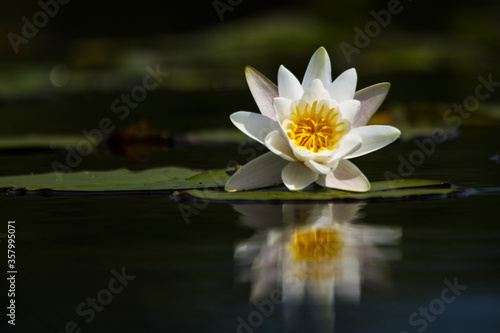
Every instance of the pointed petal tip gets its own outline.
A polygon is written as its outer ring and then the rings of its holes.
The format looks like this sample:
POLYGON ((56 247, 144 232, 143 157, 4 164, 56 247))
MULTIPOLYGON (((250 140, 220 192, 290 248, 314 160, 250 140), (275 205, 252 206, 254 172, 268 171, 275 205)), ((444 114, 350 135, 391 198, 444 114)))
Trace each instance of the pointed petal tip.
POLYGON ((367 183, 357 186, 359 187, 352 186, 348 188, 343 188, 340 186, 334 186, 330 187, 323 184, 317 183, 318 185, 329 188, 334 189, 339 189, 345 191, 361 193, 367 192, 371 190, 371 183, 367 182, 367 183))
POLYGON ((371 183, 368 181, 364 190, 362 189, 361 189, 358 191, 356 192, 367 192, 371 190, 371 183))
POLYGON ((354 124, 354 127, 358 127, 366 125, 371 117, 378 109, 385 99, 390 89, 391 84, 387 82, 383 82, 365 88, 360 90, 355 93, 353 98, 361 102, 361 108, 359 113, 354 124))
POLYGON ((254 69, 253 67, 247 65, 247 67, 246 65, 244 69, 245 75, 245 76, 248 80, 248 77, 254 69))
POLYGON ((339 104, 344 101, 354 99, 357 83, 357 73, 355 68, 351 68, 341 73, 327 88, 332 98, 336 100, 339 104))
POLYGON ((262 114, 274 120, 274 110, 272 104, 272 99, 279 96, 278 87, 271 81, 261 73, 254 68, 250 66, 245 66, 245 75, 247 83, 250 89, 252 95, 261 113, 262 114))
POLYGON ((271 152, 268 152, 252 160, 238 169, 234 175, 228 180, 224 188, 228 192, 243 191, 272 186, 274 186, 282 183, 281 176, 282 170, 289 162, 271 152))
POLYGON ((377 86, 382 88, 382 87, 386 89, 386 93, 387 95, 391 87, 391 83, 389 82, 381 82, 372 86, 377 86))
POLYGON ((285 66, 281 65, 278 72, 278 90, 279 96, 293 100, 296 100, 301 98, 304 92, 301 84, 299 81, 285 66))
POLYGON ((242 132, 251 138, 257 141, 262 144, 264 144, 264 140, 267 135, 272 131, 281 129, 275 121, 264 115, 252 112, 243 111, 239 111, 230 115, 230 119, 234 126, 238 128, 242 132))
POLYGON ((302 84, 303 90, 308 88, 312 80, 316 79, 320 79, 325 87, 331 84, 331 65, 329 55, 324 47, 320 47, 315 51, 310 60, 303 78, 302 84))
POLYGON ((232 183, 232 178, 229 178, 229 179, 226 183, 224 187, 224 191, 229 192, 236 192, 237 190, 238 189, 233 187, 231 183, 232 183))
POLYGON ((368 126, 363 126, 352 129, 349 134, 354 134, 360 136, 362 140, 362 144, 360 148, 349 155, 345 156, 345 159, 350 159, 365 155, 372 152, 376 151, 390 144, 399 138, 400 134, 401 134, 400 130, 392 126, 382 125, 370 125, 368 126))
POLYGON ((316 53, 320 53, 320 52, 322 53, 326 53, 327 55, 327 51, 325 47, 324 46, 320 46, 315 52, 316 53))
POLYGON ((354 192, 366 192, 371 189, 371 185, 369 181, 366 177, 353 163, 345 159, 340 161, 337 167, 333 172, 326 175, 321 175, 316 182, 318 185, 330 188, 354 192))
POLYGON ((312 59, 315 59, 324 61, 330 63, 330 59, 327 50, 323 47, 319 47, 315 52, 312 57, 312 59))

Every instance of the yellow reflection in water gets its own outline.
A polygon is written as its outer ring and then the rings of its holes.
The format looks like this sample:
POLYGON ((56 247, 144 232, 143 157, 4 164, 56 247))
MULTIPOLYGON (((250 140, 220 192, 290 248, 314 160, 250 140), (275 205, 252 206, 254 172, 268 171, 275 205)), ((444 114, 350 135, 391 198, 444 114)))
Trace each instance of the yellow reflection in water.
POLYGON ((293 260, 298 261, 313 261, 317 262, 326 260, 333 259, 337 256, 341 246, 340 234, 338 230, 319 228, 321 229, 305 230, 295 230, 292 237, 289 247, 293 253, 293 260))

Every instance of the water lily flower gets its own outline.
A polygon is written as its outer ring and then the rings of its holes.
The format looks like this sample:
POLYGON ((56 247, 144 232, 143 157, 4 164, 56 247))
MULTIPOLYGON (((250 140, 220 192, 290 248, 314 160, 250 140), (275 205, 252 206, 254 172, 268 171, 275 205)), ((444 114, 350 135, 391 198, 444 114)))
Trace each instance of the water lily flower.
POLYGON ((332 82, 330 59, 325 49, 321 47, 313 55, 306 70, 302 83, 288 70, 282 66, 278 70, 278 87, 256 70, 250 67, 246 67, 246 78, 253 96, 262 114, 243 111, 233 113, 230 118, 234 125, 251 138, 266 146, 270 151, 251 161, 242 167, 230 178, 225 187, 226 191, 248 190, 282 184, 291 190, 301 190, 314 182, 322 186, 351 191, 363 192, 370 190, 370 183, 363 174, 349 159, 364 155, 390 144, 400 136, 400 131, 392 126, 365 125, 383 101, 390 88, 390 83, 380 83, 356 92, 357 75, 354 68, 347 70, 332 82))

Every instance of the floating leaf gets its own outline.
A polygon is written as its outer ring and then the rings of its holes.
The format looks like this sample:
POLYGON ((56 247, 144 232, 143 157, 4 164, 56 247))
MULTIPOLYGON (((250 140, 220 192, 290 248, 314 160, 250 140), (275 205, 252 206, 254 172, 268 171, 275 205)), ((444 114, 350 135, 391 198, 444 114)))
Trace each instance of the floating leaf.
POLYGON ((167 167, 135 172, 124 169, 109 171, 87 171, 71 173, 51 173, 36 175, 31 175, 0 177, 0 189, 4 189, 23 192, 28 191, 46 190, 70 192, 100 192, 135 191, 142 193, 158 190, 169 191, 174 190, 196 188, 219 187, 223 186, 229 177, 224 170, 214 170, 206 172, 184 168, 172 167, 167 167))
POLYGON ((0 177, 0 188, 11 193, 23 193, 56 195, 85 194, 147 194, 154 191, 171 193, 175 190, 185 191, 175 195, 176 200, 202 200, 231 202, 248 201, 260 202, 265 201, 296 201, 343 200, 352 201, 403 200, 415 198, 443 198, 453 196, 467 195, 471 190, 454 187, 448 183, 434 180, 406 179, 373 182, 371 191, 363 193, 358 193, 322 188, 316 188, 310 191, 289 191, 284 188, 273 188, 261 190, 228 193, 222 190, 229 177, 225 170, 218 169, 201 172, 193 169, 174 167, 165 167, 135 172, 124 169, 109 171, 86 171, 71 173, 51 173, 36 175, 31 175, 0 177))
POLYGON ((278 202, 289 201, 320 201, 322 200, 373 201, 409 200, 419 198, 444 198, 454 196, 461 196, 468 195, 471 189, 457 188, 448 183, 432 180, 406 179, 400 180, 384 181, 372 182, 372 188, 369 192, 359 193, 323 188, 319 188, 309 191, 284 191, 276 189, 261 190, 255 191, 233 192, 231 193, 220 190, 188 190, 177 195, 177 200, 191 200, 195 198, 210 201, 236 202, 247 201, 253 202, 272 201, 278 202))

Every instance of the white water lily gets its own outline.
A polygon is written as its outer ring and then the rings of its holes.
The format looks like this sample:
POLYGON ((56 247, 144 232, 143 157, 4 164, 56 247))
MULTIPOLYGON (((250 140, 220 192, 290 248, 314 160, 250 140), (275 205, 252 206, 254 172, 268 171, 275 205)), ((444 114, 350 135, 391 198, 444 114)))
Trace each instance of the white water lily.
POLYGON ((364 155, 390 144, 400 136, 400 131, 392 126, 365 125, 383 101, 390 88, 390 83, 380 83, 356 92, 357 75, 354 68, 347 70, 332 82, 330 59, 325 49, 321 47, 312 56, 303 79, 302 83, 287 69, 281 65, 278 74, 278 87, 252 67, 246 67, 246 78, 253 96, 262 114, 243 111, 233 113, 230 118, 235 126, 251 138, 266 146, 270 151, 251 161, 242 167, 230 178, 225 187, 226 191, 248 190, 282 184, 291 190, 300 190, 315 182, 323 187, 362 192, 370 190, 370 183, 363 174, 349 159, 364 155))

